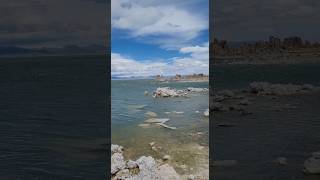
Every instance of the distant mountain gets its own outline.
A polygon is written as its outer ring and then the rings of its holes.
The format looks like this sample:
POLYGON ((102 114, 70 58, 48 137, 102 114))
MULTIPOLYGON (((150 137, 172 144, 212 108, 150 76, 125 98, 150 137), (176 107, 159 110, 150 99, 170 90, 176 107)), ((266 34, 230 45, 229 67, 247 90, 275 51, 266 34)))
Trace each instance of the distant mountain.
POLYGON ((16 55, 21 54, 28 54, 36 52, 35 50, 24 48, 18 47, 14 47, 10 46, 6 47, 0 46, 0 55, 5 55, 18 54, 16 55))
POLYGON ((95 45, 85 46, 70 45, 59 48, 50 48, 46 47, 38 48, 27 48, 12 46, 0 46, 0 56, 13 56, 34 55, 72 55, 93 54, 105 54, 108 50, 108 48, 104 46, 93 44, 95 45))

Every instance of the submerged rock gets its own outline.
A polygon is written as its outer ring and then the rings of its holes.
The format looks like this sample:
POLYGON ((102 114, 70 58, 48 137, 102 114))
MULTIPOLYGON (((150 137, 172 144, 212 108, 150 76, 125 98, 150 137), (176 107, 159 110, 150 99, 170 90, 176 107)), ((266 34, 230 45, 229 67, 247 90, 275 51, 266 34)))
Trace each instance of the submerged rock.
POLYGON ((146 120, 145 119, 145 123, 164 123, 170 120, 171 119, 165 118, 151 118, 146 120))
POLYGON ((150 93, 148 91, 144 91, 144 95, 146 96, 150 93))
POLYGON ((148 123, 141 123, 143 124, 139 124, 138 127, 146 128, 151 126, 150 125, 149 123, 148 123))
POLYGON ((278 158, 277 159, 277 163, 280 165, 287 165, 287 159, 284 157, 280 157, 278 158))
POLYGON ((224 106, 222 106, 224 105, 218 102, 214 102, 216 103, 212 103, 211 107, 213 111, 221 111, 225 110, 224 106))
POLYGON ((229 90, 223 90, 219 92, 218 93, 218 94, 223 96, 226 97, 231 97, 235 96, 235 93, 233 91, 229 90))
POLYGON ((250 103, 248 99, 244 99, 240 101, 239 104, 242 105, 249 105, 250 103))
POLYGON ((174 130, 178 128, 170 126, 169 126, 163 123, 156 123, 159 125, 165 128, 174 130))
POLYGON ((266 95, 290 95, 300 93, 307 91, 310 91, 316 89, 313 85, 307 84, 302 85, 286 84, 273 84, 266 82, 253 82, 249 84, 250 88, 250 92, 252 93, 266 95))
POLYGON ((155 112, 149 111, 145 113, 146 116, 151 117, 157 117, 157 114, 155 112))

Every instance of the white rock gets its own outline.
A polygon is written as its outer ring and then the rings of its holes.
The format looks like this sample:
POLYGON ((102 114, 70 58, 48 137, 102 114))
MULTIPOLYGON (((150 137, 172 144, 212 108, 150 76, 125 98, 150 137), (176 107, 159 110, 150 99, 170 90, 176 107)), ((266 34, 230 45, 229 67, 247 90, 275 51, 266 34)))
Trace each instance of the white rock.
POLYGON ((122 154, 120 153, 114 153, 113 155, 112 153, 111 160, 111 174, 114 174, 123 169, 126 167, 126 163, 125 162, 122 154))
POLYGON ((206 109, 205 113, 204 111, 204 116, 209 117, 209 109, 206 109))
POLYGON ((138 166, 138 165, 135 161, 129 160, 127 163, 127 167, 130 169, 137 168, 138 166))
POLYGON ((195 180, 195 176, 191 174, 191 175, 188 176, 188 180, 195 180))
POLYGON ((166 160, 170 160, 171 158, 171 156, 169 155, 164 155, 162 159, 166 161, 166 160))
POLYGON ((154 146, 155 144, 155 142, 153 142, 149 143, 150 146, 154 146))
POLYGON ((123 151, 123 147, 115 144, 112 144, 111 146, 111 150, 112 154, 115 153, 122 153, 123 151))

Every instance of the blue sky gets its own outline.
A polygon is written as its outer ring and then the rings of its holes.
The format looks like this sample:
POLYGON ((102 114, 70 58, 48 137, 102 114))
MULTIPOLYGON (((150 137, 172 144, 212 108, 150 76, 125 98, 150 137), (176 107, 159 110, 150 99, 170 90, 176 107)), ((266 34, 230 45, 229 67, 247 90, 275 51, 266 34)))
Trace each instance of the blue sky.
POLYGON ((112 0, 112 40, 112 68, 112 76, 122 77, 141 76, 148 76, 160 74, 166 75, 201 73, 207 74, 209 70, 208 38, 209 34, 208 29, 208 0, 112 0))

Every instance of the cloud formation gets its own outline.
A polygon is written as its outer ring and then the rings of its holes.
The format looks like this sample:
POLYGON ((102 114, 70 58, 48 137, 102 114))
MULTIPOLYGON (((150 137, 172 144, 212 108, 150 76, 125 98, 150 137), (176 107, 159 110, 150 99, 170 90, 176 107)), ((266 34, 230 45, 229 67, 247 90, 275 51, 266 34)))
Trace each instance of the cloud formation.
MULTIPOLYGON (((199 15, 202 13, 193 13, 188 11, 181 6, 177 7, 175 3, 181 3, 181 1, 157 1, 140 1, 116 0, 112 0, 112 28, 117 29, 126 30, 128 33, 128 38, 135 38, 147 43, 151 43, 159 45, 163 48, 168 49, 179 49, 181 46, 191 42, 195 38, 203 31, 208 29, 208 18, 204 15, 199 15)), ((192 1, 186 1, 186 3, 190 2, 192 1)))
POLYGON ((262 40, 268 38, 268 36, 273 35, 281 37, 294 36, 300 36, 306 39, 316 41, 320 41, 320 25, 319 21, 320 17, 319 8, 320 10, 320 1, 316 0, 270 0, 266 1, 256 0, 215 0, 212 8, 214 23, 214 33, 218 38, 236 41, 262 40))
POLYGON ((144 77, 148 76, 161 75, 169 76, 173 75, 178 74, 186 75, 196 73, 201 73, 208 74, 209 68, 209 53, 208 42, 200 46, 196 46, 184 47, 179 50, 185 56, 172 58, 168 60, 160 60, 156 61, 146 60, 141 60, 133 59, 117 53, 112 53, 111 58, 111 68, 113 77, 144 77))
POLYGON ((80 46, 86 46, 93 44, 105 45, 106 37, 106 24, 107 16, 106 9, 107 5, 106 1, 96 0, 31 0, 33 1, 17 0, 13 1, 9 0, 2 0, 0 6, 0 13, 1 17, 0 22, 0 46, 12 46, 35 47, 40 47, 44 46, 49 47, 61 47, 67 45, 74 44, 80 46))

